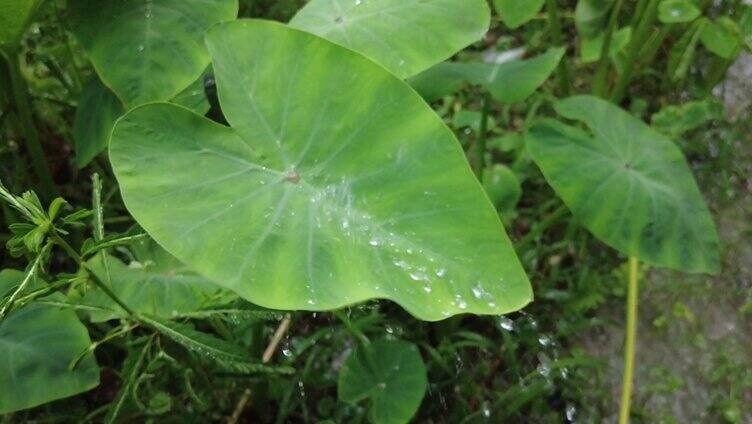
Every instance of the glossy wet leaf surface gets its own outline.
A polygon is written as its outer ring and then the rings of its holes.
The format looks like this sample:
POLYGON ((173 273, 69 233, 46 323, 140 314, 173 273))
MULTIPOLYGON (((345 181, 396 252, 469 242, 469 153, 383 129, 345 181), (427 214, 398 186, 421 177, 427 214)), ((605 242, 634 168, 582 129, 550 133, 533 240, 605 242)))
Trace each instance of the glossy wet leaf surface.
MULTIPOLYGON (((107 267, 104 266, 102 255, 98 255, 88 262, 91 268, 102 281, 110 284, 117 296, 136 312, 149 314, 158 318, 167 319, 186 313, 196 311, 213 303, 222 297, 218 286, 193 272, 154 243, 148 242, 154 247, 145 247, 146 254, 137 256, 137 261, 127 265, 115 257, 107 256, 107 267)), ((124 313, 114 302, 101 291, 97 290, 88 293, 82 300, 83 304, 104 308, 106 310, 92 312, 91 319, 96 322, 122 317, 124 313)))
POLYGON ((490 21, 490 10, 485 0, 312 0, 289 21, 292 27, 308 31, 363 54, 380 64, 401 78, 410 77, 450 57, 458 51, 482 38, 488 29, 490 21))
POLYGON ((88 164, 100 153, 106 149, 112 129, 116 120, 124 113, 124 108, 121 102, 114 93, 102 84, 98 77, 93 77, 85 86, 79 100, 73 131, 76 153, 76 165, 81 169, 88 164))
POLYGON ((342 367, 339 377, 338 392, 340 400, 350 403, 356 403, 368 398, 371 405, 370 414, 372 421, 379 424, 407 423, 417 410, 426 391, 427 385, 426 369, 419 351, 413 343, 397 340, 379 340, 369 344, 366 348, 360 347, 348 356, 342 367))
POLYGON ((494 0, 494 5, 500 18, 509 29, 514 29, 526 23, 536 16, 540 11, 546 0, 527 0, 523 1, 517 0, 494 0))
POLYGON ((584 123, 590 131, 549 119, 543 120, 530 129, 527 139, 529 151, 549 182, 570 209, 596 237, 627 255, 632 255, 649 264, 690 272, 717 273, 720 267, 718 239, 712 219, 682 153, 672 141, 612 104, 591 96, 576 96, 558 102, 555 107, 562 117, 584 123))
POLYGON ((61 310, 50 306, 30 305, 9 314, 4 320, 0 321, 0 379, 5 387, 0 393, 0 414, 28 408, 83 392, 93 388, 99 384, 99 370, 91 353, 87 354, 73 371, 69 369, 71 362, 90 345, 90 339, 86 329, 72 310, 61 310))
POLYGON ((216 26, 207 34, 223 111, 232 128, 221 126, 175 105, 151 104, 132 110, 114 129, 110 155, 127 206, 142 226, 171 253, 198 272, 256 304, 275 309, 327 310, 373 298, 390 298, 421 319, 436 320, 458 313, 497 314, 518 309, 531 300, 530 286, 497 215, 471 171, 454 135, 409 86, 361 56, 315 36, 266 21, 240 21, 216 26))
POLYGON ((238 9, 237 0, 71 0, 69 6, 72 20, 71 26, 104 83, 114 91, 128 107, 152 101, 168 101, 197 79, 209 62, 209 56, 203 44, 203 33, 214 23, 235 19, 238 9))

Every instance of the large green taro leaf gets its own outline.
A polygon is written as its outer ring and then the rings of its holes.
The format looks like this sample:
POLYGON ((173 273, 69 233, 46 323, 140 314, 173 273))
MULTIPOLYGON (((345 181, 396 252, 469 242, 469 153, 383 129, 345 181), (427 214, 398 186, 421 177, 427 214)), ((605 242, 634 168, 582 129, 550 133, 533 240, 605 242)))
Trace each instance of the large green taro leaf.
POLYGON ((130 107, 150 101, 165 101, 172 98, 198 78, 207 66, 210 58, 203 44, 203 34, 213 23, 235 19, 238 9, 237 0, 69 0, 73 30, 103 81, 130 107))
POLYGON ((116 124, 109 153, 127 206, 136 219, 163 247, 192 268, 258 305, 276 309, 328 310, 372 298, 393 299, 419 318, 435 320, 458 313, 498 314, 521 308, 532 298, 528 280, 490 202, 475 179, 453 134, 409 86, 362 56, 310 34, 275 23, 249 20, 217 25, 207 35, 223 111, 232 128, 216 124, 179 106, 153 103, 133 110, 116 124))
POLYGON ((361 346, 346 359, 340 372, 338 387, 338 396, 343 402, 356 403, 370 398, 370 417, 375 424, 406 424, 419 408, 427 387, 426 369, 418 348, 412 343, 396 340, 378 340, 366 346, 361 346))
POLYGON ((55 400, 71 396, 91 389, 99 384, 99 371, 92 353, 87 353, 72 371, 69 367, 72 361, 88 348, 91 343, 85 327, 78 319, 73 311, 32 304, 9 314, 0 324, 0 414, 33 407, 55 400))
POLYGON ((40 0, 0 0, 0 47, 12 47, 19 42, 29 21, 40 3, 40 0))
POLYGON ((385 67, 400 78, 408 78, 448 58, 468 45, 481 39, 488 29, 490 21, 490 10, 485 0, 312 0, 296 14, 289 24, 293 27, 308 31, 361 53, 385 67))
POLYGON ((680 149, 669 139, 614 105, 594 97, 576 96, 558 102, 554 108, 565 118, 583 122, 591 132, 553 120, 544 120, 529 130, 527 140, 529 152, 543 172, 546 178, 572 211, 593 234, 610 246, 650 264, 691 272, 717 273, 720 267, 718 239, 712 219, 680 149))
MULTIPOLYGON (((127 265, 115 257, 107 256, 107 268, 101 254, 89 260, 89 266, 101 280, 111 284, 111 289, 130 307, 137 312, 148 314, 157 318, 168 319, 185 313, 192 312, 211 305, 222 297, 218 286, 193 272, 150 240, 147 246, 142 247, 137 253, 137 260, 127 265)), ((122 310, 107 296, 100 290, 90 292, 82 299, 83 304, 104 308, 91 313, 91 319, 96 322, 122 317, 122 310)))

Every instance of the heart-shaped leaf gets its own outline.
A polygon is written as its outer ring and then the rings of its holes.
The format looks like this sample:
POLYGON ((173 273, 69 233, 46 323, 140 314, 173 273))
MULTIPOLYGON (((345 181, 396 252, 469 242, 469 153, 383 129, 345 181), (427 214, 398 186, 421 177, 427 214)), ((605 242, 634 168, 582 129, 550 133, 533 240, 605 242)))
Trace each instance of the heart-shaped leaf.
POLYGON ((40 0, 0 0, 0 47, 5 48, 15 48, 15 46, 20 40, 23 35, 29 21, 40 4, 40 0))
POLYGON ((358 54, 307 33, 268 21, 238 21, 215 26, 207 35, 224 115, 233 128, 220 125, 175 105, 153 104, 134 109, 118 122, 113 133, 110 155, 127 207, 147 232, 178 259, 222 286, 259 305, 275 309, 329 310, 371 298, 389 298, 420 318, 434 320, 462 312, 497 314, 518 309, 530 301, 530 285, 496 214, 471 171, 457 140, 442 121, 407 84, 358 54))
POLYGON ((203 44, 203 33, 214 23, 233 19, 237 16, 238 0, 70 0, 69 5, 72 17, 72 29, 83 46, 102 80, 130 107, 152 101, 165 101, 172 98, 198 78, 209 62, 209 56, 203 44))
POLYGON ((418 348, 414 344, 398 340, 378 340, 366 346, 361 346, 346 359, 339 373, 338 394, 341 401, 354 404, 365 399, 370 399, 370 415, 373 422, 379 424, 400 424, 407 423, 417 410, 425 394, 427 386, 426 369, 418 348))
POLYGON ((86 84, 79 99, 73 130, 73 136, 75 141, 76 157, 76 164, 79 168, 83 168, 100 153, 106 149, 112 129, 116 121, 124 112, 124 107, 119 99, 95 77, 86 84))
POLYGON ((524 1, 514 0, 494 0, 494 5, 500 18, 509 29, 514 29, 526 23, 536 16, 540 12, 545 0, 528 0, 524 1))
POLYGON ((486 0, 312 0, 289 21, 292 27, 305 30, 361 53, 380 64, 401 78, 410 77, 448 58, 468 45, 481 39, 488 29, 490 22, 490 11, 486 0))
POLYGON ((609 102, 590 96, 576 96, 557 102, 556 111, 565 118, 584 122, 591 132, 553 120, 545 120, 530 129, 527 139, 529 152, 553 187, 572 211, 596 237, 622 252, 654 265, 691 272, 717 273, 720 267, 718 239, 712 219, 682 153, 672 141, 609 102))
MULTIPOLYGON (((155 247, 147 250, 150 254, 137 256, 138 262, 128 265, 111 256, 107 256, 107 267, 105 267, 102 255, 98 255, 89 261, 89 266, 102 281, 111 282, 111 290, 135 312, 144 313, 163 319, 168 319, 184 313, 196 311, 215 302, 222 296, 219 287, 193 272, 151 241, 147 241, 155 247)), ((91 313, 91 320, 97 322, 123 317, 122 311, 110 298, 100 291, 91 291, 82 299, 82 303, 103 309, 91 313)))
POLYGON ((86 329, 73 311, 33 304, 11 313, 0 322, 0 379, 3 383, 3 388, 0 392, 0 415, 29 408, 55 400, 71 396, 91 389, 99 384, 99 371, 92 353, 87 353, 74 369, 70 369, 71 362, 88 348, 91 343, 86 329))
POLYGON ((658 17, 661 22, 669 24, 690 22, 698 18, 701 14, 700 10, 691 0, 664 0, 659 4, 658 11, 658 17))

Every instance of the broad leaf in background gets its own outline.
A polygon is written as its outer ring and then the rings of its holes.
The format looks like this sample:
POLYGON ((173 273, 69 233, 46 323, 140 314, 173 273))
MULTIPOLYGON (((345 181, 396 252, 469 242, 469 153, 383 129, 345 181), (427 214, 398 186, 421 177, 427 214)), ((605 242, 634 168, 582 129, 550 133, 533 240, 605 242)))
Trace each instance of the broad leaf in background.
POLYGON ((290 22, 292 27, 310 32, 356 51, 377 62, 402 79, 413 76, 438 63, 447 59, 470 44, 481 39, 488 30, 490 22, 490 10, 485 0, 312 0, 296 14, 290 22))
POLYGON ((502 64, 470 63, 464 64, 464 71, 467 79, 471 82, 485 87, 498 102, 505 103, 515 103, 525 100, 547 80, 558 65, 565 52, 563 48, 551 48, 545 53, 530 59, 507 62, 502 64))
POLYGON ((698 18, 701 14, 700 9, 690 0, 664 0, 659 4, 658 11, 658 18, 660 22, 668 24, 685 23, 690 22, 698 18))
POLYGON ((741 30, 734 21, 727 17, 722 17, 714 21, 708 21, 704 26, 700 35, 700 39, 704 47, 719 57, 729 60, 733 59, 740 53, 742 46, 741 30))
POLYGON ((102 84, 99 78, 95 76, 85 85, 79 99, 73 129, 73 137, 75 142, 76 164, 79 168, 85 167, 100 153, 106 149, 112 129, 116 120, 124 113, 124 108, 121 102, 115 94, 102 84))
POLYGON ((527 0, 523 1, 517 0, 494 0, 494 5, 500 18, 509 29, 514 29, 526 23, 536 16, 540 11, 546 0, 527 0))
POLYGON ((467 82, 481 86, 488 90, 496 100, 502 103, 513 103, 522 101, 534 93, 550 76, 556 68, 564 53, 564 48, 553 48, 545 53, 527 60, 517 60, 496 64, 477 62, 462 62, 442 63, 412 78, 408 82, 428 101, 432 101, 449 94, 460 87, 462 83, 467 82))
MULTIPOLYGON (((127 265, 112 256, 107 257, 108 268, 104 266, 102 255, 98 255, 89 261, 89 266, 103 282, 111 281, 111 288, 124 302, 136 312, 145 313, 163 319, 168 319, 187 312, 193 312, 217 302, 222 296, 218 286, 193 272, 166 252, 156 246, 157 251, 153 255, 137 257, 138 262, 127 265)), ((107 296, 100 289, 86 294, 81 303, 106 309, 90 313, 92 321, 98 322, 123 317, 122 310, 107 296)))
POLYGON ((531 300, 531 287, 497 216, 470 169, 457 140, 443 122, 407 84, 360 55, 315 36, 273 22, 251 20, 220 24, 208 32, 207 41, 212 55, 222 110, 232 128, 222 126, 180 107, 168 104, 151 104, 133 110, 116 124, 109 152, 127 207, 147 232, 176 257, 210 279, 258 305, 276 309, 328 310, 372 298, 390 298, 421 319, 436 320, 458 313, 498 314, 521 308, 531 300))
POLYGON ((40 0, 0 0, 0 48, 7 48, 14 49, 22 37, 29 22, 37 8, 41 2, 40 0))
POLYGON ((695 129, 711 121, 723 118, 723 105, 714 99, 705 99, 707 100, 693 101, 678 105, 672 105, 664 107, 658 112, 652 116, 652 125, 655 129, 673 137, 677 137, 687 132, 695 129))
POLYGON ((575 25, 580 36, 584 38, 591 38, 596 36, 603 31, 606 25, 614 0, 578 0, 575 11, 575 25))
POLYGON ((345 402, 354 404, 366 399, 370 400, 370 417, 375 424, 406 424, 418 409, 426 391, 427 385, 426 369, 418 348, 413 343, 397 340, 378 340, 364 347, 360 345, 344 362, 339 375, 338 392, 339 399, 345 402))
POLYGON ((591 132, 550 119, 544 120, 529 130, 527 140, 529 152, 549 182, 571 210, 596 237, 620 251, 650 264, 690 272, 717 273, 720 268, 718 236, 712 219, 682 153, 672 141, 611 103, 591 96, 576 96, 557 102, 554 109, 564 118, 583 122, 591 132))
POLYGON ((73 370, 69 369, 72 361, 88 348, 91 343, 86 329, 73 311, 33 304, 13 312, 0 322, 0 379, 6 386, 0 393, 0 415, 15 411, 32 407, 87 391, 99 384, 99 371, 92 353, 86 354, 73 370))
POLYGON ((205 69, 209 61, 209 56, 203 44, 203 34, 214 23, 233 19, 237 16, 238 6, 237 0, 134 0, 130 1, 114 0, 70 0, 69 5, 72 17, 72 29, 81 43, 101 78, 129 108, 146 102, 170 100, 197 79, 205 69))
POLYGON ((483 173, 483 185, 490 199, 498 211, 503 214, 507 214, 515 208, 521 197, 522 193, 522 189, 519 180, 513 171, 506 166, 501 164, 495 164, 483 173))

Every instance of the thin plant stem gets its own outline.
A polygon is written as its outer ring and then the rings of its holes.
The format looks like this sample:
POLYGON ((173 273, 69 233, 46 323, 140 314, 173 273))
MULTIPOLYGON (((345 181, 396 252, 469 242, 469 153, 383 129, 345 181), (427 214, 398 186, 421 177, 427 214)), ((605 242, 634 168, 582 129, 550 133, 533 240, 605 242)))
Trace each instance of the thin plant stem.
POLYGON ((79 254, 62 238, 59 235, 55 229, 51 233, 52 240, 66 251, 67 254, 77 262, 80 267, 87 271, 88 275, 91 277, 91 281, 126 312, 131 318, 137 318, 137 314, 111 290, 109 286, 102 281, 89 267, 83 260, 79 254))
MULTIPOLYGON (((556 46, 565 47, 561 23, 559 17, 559 10, 557 0, 547 0, 548 23, 553 42, 556 46)), ((570 90, 570 80, 568 67, 565 54, 557 68, 557 79, 560 90, 560 95, 565 97, 569 96, 570 90)))
POLYGON ((617 104, 621 102, 632 79, 638 60, 638 56, 650 34, 650 31, 657 16, 657 12, 659 0, 648 0, 648 3, 634 32, 627 50, 627 54, 624 62, 625 64, 623 71, 620 73, 610 99, 617 104))
POLYGON ((4 306, 0 310, 0 319, 2 319, 15 302, 17 297, 21 294, 36 275, 43 259, 49 249, 49 244, 43 247, 33 262, 29 270, 26 274, 25 277, 10 297, 4 306))
POLYGON ((490 111, 491 97, 489 93, 484 93, 482 100, 482 108, 479 133, 476 145, 477 164, 476 173, 478 179, 482 181, 485 164, 486 147, 488 135, 488 124, 490 111))
POLYGON ((635 347, 637 320, 638 304, 638 260, 634 257, 629 257, 629 273, 627 299, 627 321, 624 352, 624 373, 622 379, 622 386, 621 401, 619 417, 619 424, 628 424, 630 415, 631 401, 633 386, 634 363, 635 357, 635 347))
POLYGON ((48 200, 55 196, 57 191, 52 178, 43 149, 39 140, 28 95, 28 87, 21 73, 20 64, 20 55, 15 51, 11 51, 7 56, 8 67, 16 109, 20 121, 20 125, 29 155, 30 155, 33 167, 41 185, 41 193, 44 198, 48 200))
POLYGON ((270 342, 264 352, 262 356, 262 363, 268 363, 271 359, 278 346, 285 334, 289 328, 291 323, 291 317, 288 313, 283 319, 276 330, 270 342))
POLYGON ((604 38, 600 54, 600 58, 594 80, 593 90, 594 94, 602 98, 607 95, 607 83, 610 60, 610 51, 613 38, 618 22, 618 17, 623 4, 623 0, 617 0, 612 10, 610 15, 607 29, 604 38))

